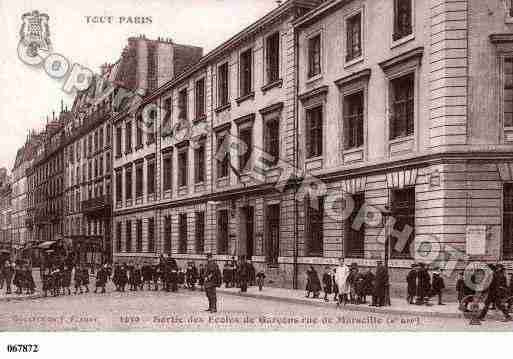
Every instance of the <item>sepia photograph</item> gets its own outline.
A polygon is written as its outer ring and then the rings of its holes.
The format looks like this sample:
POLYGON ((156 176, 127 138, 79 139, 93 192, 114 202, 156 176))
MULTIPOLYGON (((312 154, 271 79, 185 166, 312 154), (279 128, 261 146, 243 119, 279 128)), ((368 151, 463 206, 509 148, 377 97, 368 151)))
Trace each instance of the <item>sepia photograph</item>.
POLYGON ((0 0, 2 47, 0 61, 0 354, 39 352, 41 342, 22 340, 27 333, 169 333, 260 332, 385 332, 502 332, 513 332, 513 0, 114 0, 110 1, 0 0), (17 340, 2 340, 2 334, 18 333, 17 340))

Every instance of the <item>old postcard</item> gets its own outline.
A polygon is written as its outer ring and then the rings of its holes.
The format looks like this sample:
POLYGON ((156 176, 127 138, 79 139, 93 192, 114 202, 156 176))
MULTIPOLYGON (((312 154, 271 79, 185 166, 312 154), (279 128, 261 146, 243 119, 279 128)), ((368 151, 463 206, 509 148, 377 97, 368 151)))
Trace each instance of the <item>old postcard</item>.
MULTIPOLYGON (((267 331, 511 331, 513 307, 513 2, 509 0, 218 0, 0 1, 2 39, 0 112, 0 331, 267 331)), ((10 343, 5 352, 38 352, 38 344, 10 343)))

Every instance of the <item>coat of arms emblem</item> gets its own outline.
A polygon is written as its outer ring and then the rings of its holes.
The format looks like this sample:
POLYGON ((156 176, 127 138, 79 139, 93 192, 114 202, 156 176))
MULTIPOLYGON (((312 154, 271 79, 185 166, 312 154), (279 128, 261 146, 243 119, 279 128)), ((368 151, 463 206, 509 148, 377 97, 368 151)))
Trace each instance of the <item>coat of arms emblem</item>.
POLYGON ((22 14, 22 20, 23 22, 20 31, 20 40, 25 46, 28 56, 33 57, 37 56, 38 50, 51 51, 51 45, 49 25, 49 16, 36 10, 22 14))

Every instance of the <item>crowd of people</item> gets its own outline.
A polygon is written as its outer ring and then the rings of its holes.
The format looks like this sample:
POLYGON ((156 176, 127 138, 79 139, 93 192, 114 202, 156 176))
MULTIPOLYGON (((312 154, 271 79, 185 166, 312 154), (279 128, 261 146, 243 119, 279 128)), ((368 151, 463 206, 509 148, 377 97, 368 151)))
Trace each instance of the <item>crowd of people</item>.
POLYGON ((12 284, 16 287, 15 293, 19 295, 24 294, 34 294, 36 287, 32 273, 32 269, 29 264, 20 262, 16 263, 6 260, 0 270, 0 289, 3 289, 5 284, 6 290, 6 294, 12 294, 12 284))
POLYGON ((324 301, 329 302, 331 294, 338 306, 348 304, 363 304, 368 303, 369 296, 371 306, 384 306, 386 303, 386 294, 389 284, 388 272, 381 261, 378 262, 374 273, 370 268, 362 272, 356 263, 352 263, 350 266, 346 265, 345 260, 341 258, 338 266, 332 267, 326 266, 322 278, 322 283, 314 266, 310 266, 306 272, 306 298, 319 298, 321 291, 324 291, 324 301))
MULTIPOLYGON (((241 292, 246 292, 249 286, 257 285, 260 291, 264 288, 265 275, 263 271, 257 272, 252 263, 244 258, 237 260, 233 257, 224 264, 221 272, 210 256, 206 264, 201 263, 198 267, 193 261, 188 262, 185 268, 180 268, 175 259, 161 255, 157 264, 144 263, 140 264, 118 264, 113 267, 108 263, 93 269, 81 264, 72 265, 67 260, 41 269, 42 291, 44 296, 55 296, 88 293, 91 275, 95 275, 95 286, 94 293, 106 293, 106 286, 110 279, 118 292, 146 290, 175 292, 181 287, 194 291, 198 288, 206 291, 208 298, 212 290, 224 284, 226 288, 239 288, 241 292)), ((368 303, 372 306, 385 306, 389 297, 389 278, 387 268, 379 260, 374 271, 370 268, 362 271, 355 262, 347 265, 342 257, 336 267, 326 266, 321 278, 313 265, 306 272, 306 298, 319 298, 322 291, 324 301, 329 302, 331 296, 338 306, 348 304, 364 304, 368 303)), ((439 305, 444 305, 443 298, 445 283, 440 271, 436 268, 430 270, 424 263, 414 263, 406 278, 406 302, 412 305, 431 305, 431 299, 436 298, 439 305)), ((485 307, 479 317, 484 318, 489 308, 496 308, 502 311, 506 319, 510 319, 509 313, 513 305, 513 273, 507 280, 504 266, 500 265, 490 265, 493 275, 483 298, 485 307), (504 298, 510 298, 505 305, 504 298)), ((14 284, 16 294, 33 294, 36 288, 30 264, 6 260, 0 271, 0 290, 5 286, 5 293, 10 295, 14 284)), ((462 310, 467 311, 475 293, 464 277, 464 273, 459 273, 456 285, 456 290, 462 310)), ((215 304, 209 304, 209 311, 215 309, 215 304)), ((476 282, 476 275, 472 275, 471 282, 476 282)))
MULTIPOLYGON (((185 268, 180 268, 175 259, 161 255, 158 264, 143 263, 139 264, 126 263, 113 265, 105 264, 96 268, 80 264, 73 265, 64 260, 41 269, 41 278, 42 292, 43 296, 76 295, 90 292, 90 279, 95 277, 94 288, 94 293, 106 293, 107 282, 112 281, 117 292, 148 290, 176 292, 179 287, 192 290, 199 288, 203 291, 207 272, 206 264, 201 263, 198 267, 193 261, 188 262, 185 268)), ((255 269, 252 263, 244 259, 237 260, 233 256, 230 261, 226 262, 220 275, 221 283, 225 283, 226 288, 237 287, 244 293, 250 285, 258 285, 262 291, 264 276, 263 272, 255 273, 255 269)), ((6 287, 6 294, 12 294, 12 284, 16 287, 15 294, 33 294, 36 290, 31 268, 28 264, 20 265, 6 261, 0 273, 2 279, 0 288, 6 287)))

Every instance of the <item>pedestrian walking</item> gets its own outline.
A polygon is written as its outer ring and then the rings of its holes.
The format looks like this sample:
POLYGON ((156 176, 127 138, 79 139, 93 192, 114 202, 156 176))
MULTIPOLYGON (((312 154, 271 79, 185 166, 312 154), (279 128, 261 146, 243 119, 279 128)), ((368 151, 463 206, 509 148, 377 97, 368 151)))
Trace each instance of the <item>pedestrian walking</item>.
POLYGON ((206 311, 213 313, 217 312, 217 301, 216 288, 221 285, 221 274, 220 270, 218 266, 212 258, 212 256, 211 253, 207 254, 207 262, 205 272, 205 281, 204 286, 209 305, 208 309, 206 311))
POLYGON ((148 264, 144 264, 141 269, 143 282, 143 286, 146 285, 147 289, 150 290, 151 290, 151 283, 153 279, 153 266, 152 266, 148 264))
POLYGON ((348 281, 347 281, 349 276, 350 270, 346 264, 342 256, 339 260, 339 264, 336 268, 335 275, 335 282, 337 286, 338 290, 338 296, 337 307, 341 304, 346 305, 350 291, 350 287, 348 281))
POLYGON ((406 299, 409 304, 414 304, 415 298, 415 296, 417 292, 417 264, 413 263, 415 264, 412 264, 411 269, 408 273, 406 278, 407 286, 407 299, 406 299))
POLYGON ((84 293, 83 292, 82 287, 83 282, 82 281, 82 271, 80 263, 79 265, 75 266, 73 273, 74 285, 75 289, 74 293, 76 296, 80 290, 80 294, 84 293))
POLYGON ((306 297, 308 298, 310 297, 310 293, 312 293, 312 298, 315 298, 314 299, 319 297, 319 293, 321 289, 321 285, 318 274, 314 267, 310 266, 307 271, 306 274, 307 278, 306 291, 306 297))
POLYGON ((187 267, 186 274, 186 279, 187 287, 191 290, 195 291, 196 281, 197 283, 198 272, 194 262, 189 262, 187 267))
MULTIPOLYGON (((363 303, 367 303, 367 296, 371 296, 372 299, 374 297, 373 292, 375 277, 371 269, 369 268, 363 277, 363 299, 362 297, 363 303)), ((374 303, 375 305, 375 300, 374 303)))
POLYGON ((233 268, 230 262, 225 262, 223 267, 223 271, 222 273, 223 277, 223 281, 225 284, 225 288, 229 288, 233 282, 233 268))
POLYGON ((10 260, 6 260, 3 267, 3 272, 4 280, 6 287, 6 294, 11 294, 12 291, 11 286, 12 281, 14 274, 14 269, 13 265, 10 260))
POLYGON ((444 305, 442 300, 443 292, 444 288, 445 290, 445 284, 440 272, 437 270, 433 272, 432 289, 432 296, 438 296, 438 305, 444 305))
POLYGON ((108 280, 109 275, 108 277, 107 265, 106 264, 98 270, 96 276, 96 280, 94 293, 97 293, 98 289, 101 288, 101 294, 106 293, 106 284, 108 280))
POLYGON ((328 295, 332 294, 333 290, 332 289, 333 285, 332 274, 329 266, 326 266, 322 277, 322 281, 324 292, 324 301, 329 302, 328 295))
POLYGON ((238 275, 240 290, 241 293, 247 292, 248 284, 250 280, 250 268, 244 257, 243 257, 240 262, 239 266, 238 275))
POLYGON ((90 279, 89 270, 85 264, 82 268, 81 276, 82 284, 85 287, 86 293, 89 293, 89 289, 90 279))
POLYGON ((256 281, 260 292, 261 291, 263 290, 264 282, 266 277, 264 271, 258 271, 258 273, 256 275, 256 281))
POLYGON ((71 295, 71 288, 70 290, 71 284, 71 268, 65 265, 62 274, 62 283, 63 293, 66 294, 71 295))
POLYGON ((375 304, 378 308, 385 305, 386 294, 389 284, 389 280, 387 268, 383 265, 382 261, 378 261, 377 263, 375 279, 374 294, 376 298, 376 302, 375 304))

